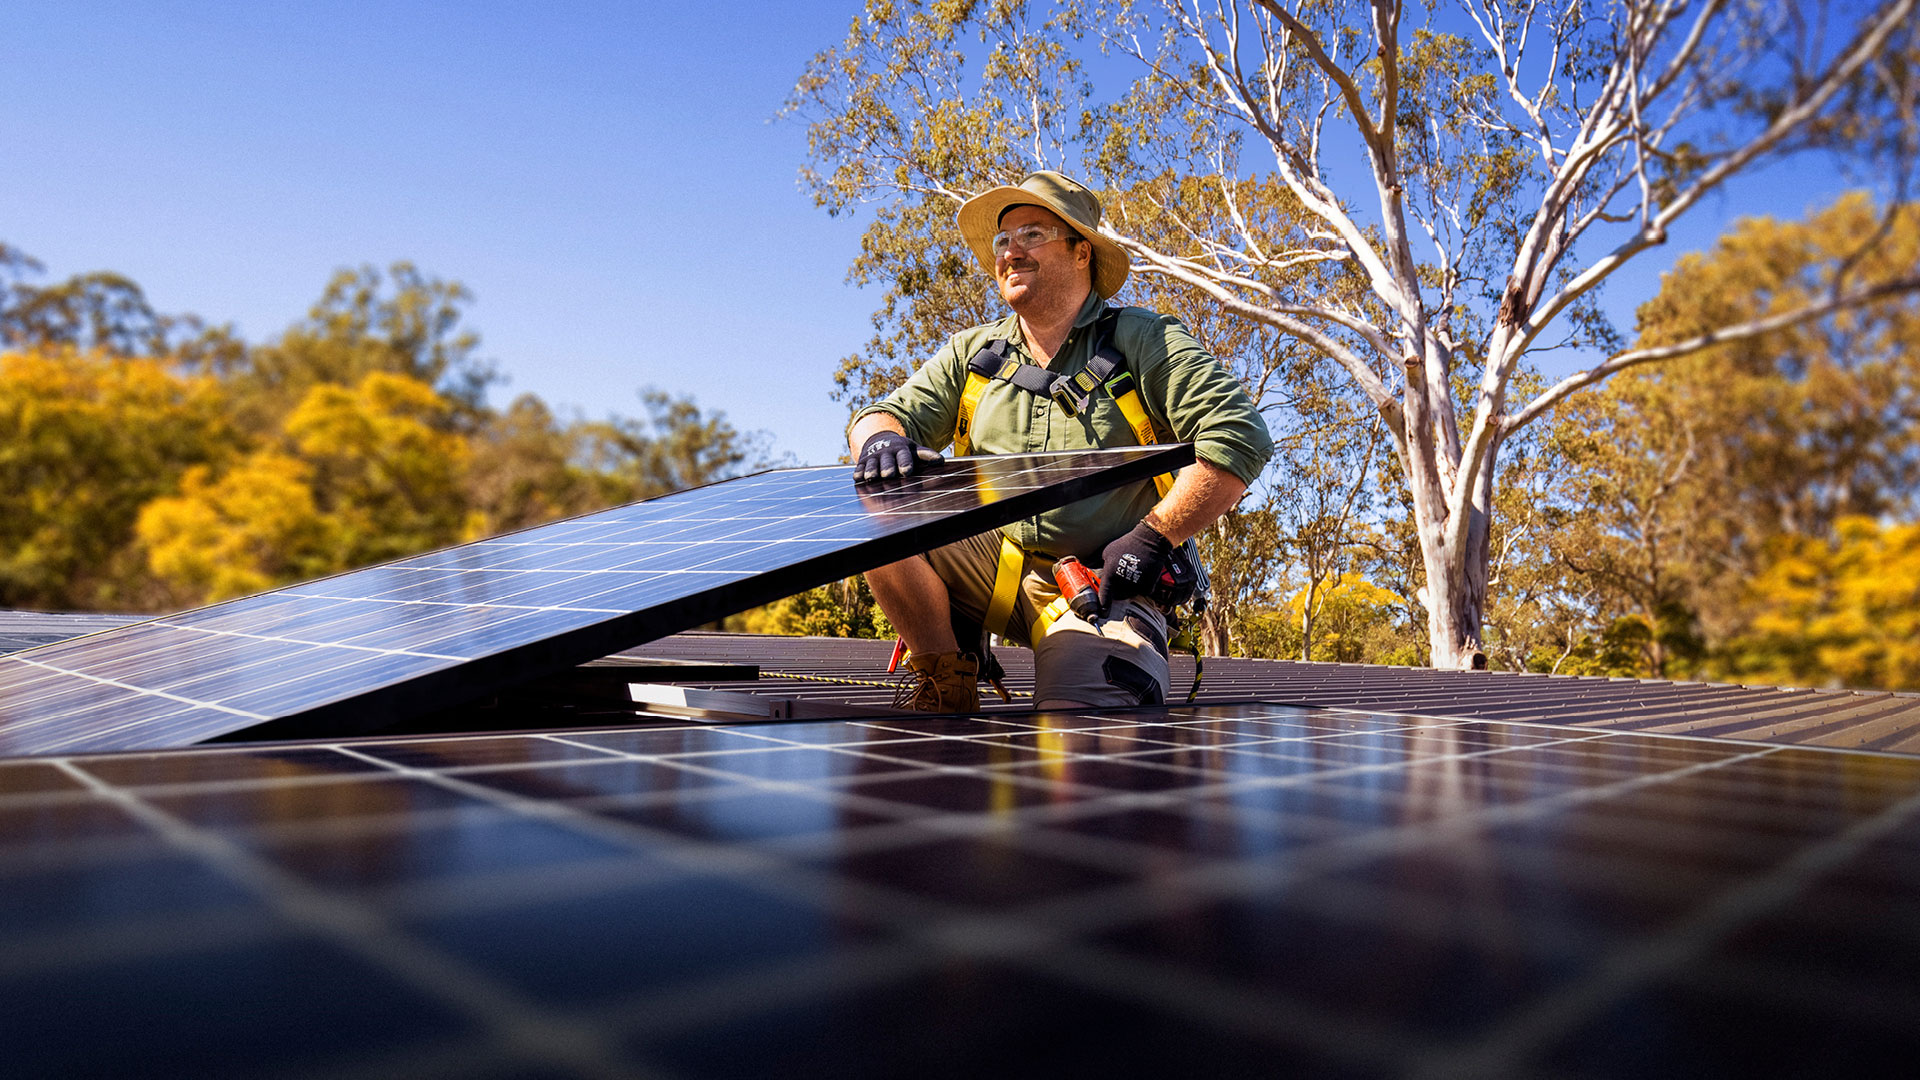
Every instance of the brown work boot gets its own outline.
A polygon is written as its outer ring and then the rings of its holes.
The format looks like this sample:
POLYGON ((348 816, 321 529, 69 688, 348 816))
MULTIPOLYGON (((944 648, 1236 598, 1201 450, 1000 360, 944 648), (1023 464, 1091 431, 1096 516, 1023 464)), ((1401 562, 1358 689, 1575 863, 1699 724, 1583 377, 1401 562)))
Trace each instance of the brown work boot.
POLYGON ((979 708, 979 662, 973 655, 959 652, 913 654, 907 659, 908 674, 895 693, 894 708, 937 713, 974 712, 979 708))

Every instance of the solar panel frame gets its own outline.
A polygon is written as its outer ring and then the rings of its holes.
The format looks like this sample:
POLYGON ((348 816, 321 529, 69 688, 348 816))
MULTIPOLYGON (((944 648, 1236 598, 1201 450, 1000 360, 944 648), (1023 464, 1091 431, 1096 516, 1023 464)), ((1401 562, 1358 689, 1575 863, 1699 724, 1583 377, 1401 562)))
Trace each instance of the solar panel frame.
POLYGON ((408 717, 467 701, 1191 463, 1189 443, 1098 451, 960 458, 931 473, 856 489, 845 466, 770 471, 0 657, 0 755, 156 748, 220 739, 283 739, 375 731, 408 717), (779 555, 756 569, 738 559, 758 553, 779 555), (597 556, 599 568, 576 576, 565 572, 597 556), (810 522, 814 535, 794 535, 794 521, 810 522), (273 647, 232 646, 235 637, 273 647))

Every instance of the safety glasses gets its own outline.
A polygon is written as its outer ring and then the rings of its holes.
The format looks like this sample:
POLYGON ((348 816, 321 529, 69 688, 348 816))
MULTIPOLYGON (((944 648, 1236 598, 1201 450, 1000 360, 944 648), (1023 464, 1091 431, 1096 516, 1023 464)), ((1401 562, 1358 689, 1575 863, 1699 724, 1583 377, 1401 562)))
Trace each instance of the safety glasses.
POLYGON ((1055 226, 1026 225, 997 233, 992 240, 992 252, 996 258, 1002 257, 1015 247, 1025 252, 1072 234, 1065 227, 1055 226))

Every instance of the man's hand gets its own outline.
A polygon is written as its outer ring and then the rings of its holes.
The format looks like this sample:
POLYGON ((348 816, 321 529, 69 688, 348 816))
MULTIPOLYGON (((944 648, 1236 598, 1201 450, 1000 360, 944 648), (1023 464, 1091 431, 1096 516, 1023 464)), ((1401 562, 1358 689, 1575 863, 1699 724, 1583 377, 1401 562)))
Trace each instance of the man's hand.
POLYGON ((1109 543, 1103 551, 1099 582, 1100 605, 1103 610, 1112 611, 1112 605, 1132 597, 1148 594, 1165 569, 1173 548, 1168 538, 1143 520, 1128 533, 1109 543))
POLYGON ((862 446, 855 464, 854 482, 858 484, 909 476, 917 472, 934 469, 944 460, 939 453, 916 444, 904 434, 883 430, 868 437, 862 446))

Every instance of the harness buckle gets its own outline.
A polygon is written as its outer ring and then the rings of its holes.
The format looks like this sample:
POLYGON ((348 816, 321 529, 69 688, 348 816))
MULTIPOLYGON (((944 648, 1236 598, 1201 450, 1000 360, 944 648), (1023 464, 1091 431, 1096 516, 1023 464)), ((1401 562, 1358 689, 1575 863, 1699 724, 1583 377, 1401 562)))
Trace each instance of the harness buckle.
POLYGON ((1086 397, 1077 394, 1070 378, 1063 376, 1053 382, 1050 391, 1050 396, 1054 403, 1069 417, 1077 416, 1086 403, 1086 397))
POLYGON ((1088 369, 1071 376, 1062 376, 1054 381, 1050 388, 1050 397, 1071 417, 1086 409, 1092 397, 1100 385, 1098 376, 1088 369))

